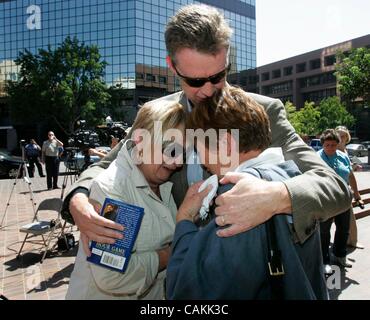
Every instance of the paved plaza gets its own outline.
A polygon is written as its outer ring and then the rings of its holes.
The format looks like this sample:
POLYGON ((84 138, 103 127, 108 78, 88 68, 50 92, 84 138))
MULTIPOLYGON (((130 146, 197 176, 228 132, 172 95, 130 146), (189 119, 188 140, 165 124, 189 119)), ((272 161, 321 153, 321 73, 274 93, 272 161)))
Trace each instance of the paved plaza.
MULTIPOLYGON (((32 204, 28 184, 22 180, 18 180, 10 199, 9 198, 15 180, 0 180, 0 219, 2 219, 7 205, 9 203, 6 216, 4 220, 4 227, 0 231, 0 293, 13 300, 25 300, 36 299, 47 300, 64 299, 73 267, 77 246, 72 250, 65 252, 56 251, 48 254, 42 265, 40 261, 43 247, 40 242, 28 243, 23 250, 22 256, 17 260, 17 254, 25 235, 19 232, 19 227, 30 222, 33 216, 32 204)), ((330 292, 332 299, 345 300, 366 300, 370 298, 370 215, 357 220, 359 237, 359 242, 364 245, 365 249, 352 250, 347 258, 353 263, 353 267, 340 272, 339 278, 332 278, 330 282, 333 288, 330 292)), ((61 196, 61 190, 47 191, 45 178, 34 177, 31 184, 35 202, 38 204, 44 199, 61 196)), ((370 169, 365 167, 363 172, 355 172, 360 190, 370 188, 370 169)), ((78 231, 75 226, 71 231, 78 241, 78 231)), ((62 186, 63 176, 60 175, 59 186, 62 186)), ((355 214, 360 210, 356 207, 355 214)), ((369 203, 366 209, 370 208, 369 203)))

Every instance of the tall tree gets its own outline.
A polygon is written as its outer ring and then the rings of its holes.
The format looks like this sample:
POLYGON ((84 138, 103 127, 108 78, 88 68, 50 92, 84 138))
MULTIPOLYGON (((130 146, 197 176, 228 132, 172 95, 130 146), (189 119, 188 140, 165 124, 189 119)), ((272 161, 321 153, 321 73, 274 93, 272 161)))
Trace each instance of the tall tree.
POLYGON ((37 54, 33 54, 27 50, 20 53, 15 62, 20 66, 19 80, 15 82, 8 82, 7 91, 9 98, 12 118, 17 121, 37 122, 41 120, 48 121, 52 120, 68 135, 74 131, 74 125, 77 119, 84 119, 92 126, 100 123, 103 117, 102 110, 108 102, 110 97, 103 79, 106 64, 101 58, 98 47, 94 45, 89 46, 79 42, 77 38, 67 37, 60 46, 53 50, 50 45, 47 49, 39 49, 37 54))
POLYGON ((306 102, 303 108, 296 112, 291 114, 290 121, 298 134, 302 135, 316 135, 318 132, 318 122, 320 118, 320 111, 318 111, 313 102, 306 102))
POLYGON ((350 51, 348 55, 340 52, 337 56, 336 72, 335 74, 337 78, 340 92, 344 99, 352 102, 358 98, 363 98, 365 104, 370 105, 370 49, 362 47, 350 51))
POLYGON ((323 100, 320 103, 318 110, 320 112, 320 116, 318 124, 318 128, 320 132, 321 132, 329 128, 335 128, 336 126, 343 125, 350 127, 354 124, 355 120, 353 116, 348 112, 343 104, 341 104, 340 99, 336 96, 330 97, 323 100))

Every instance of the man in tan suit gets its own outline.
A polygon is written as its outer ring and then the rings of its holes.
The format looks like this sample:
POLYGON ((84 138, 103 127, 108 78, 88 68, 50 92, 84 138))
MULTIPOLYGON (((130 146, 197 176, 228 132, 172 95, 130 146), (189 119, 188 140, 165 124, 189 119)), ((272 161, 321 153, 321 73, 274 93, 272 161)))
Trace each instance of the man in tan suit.
MULTIPOLYGON (((346 183, 329 168, 325 164, 310 147, 302 141, 286 118, 284 106, 279 100, 255 94, 249 95, 264 107, 269 117, 272 133, 272 147, 281 147, 286 160, 294 160, 303 174, 282 182, 269 182, 243 174, 229 174, 224 177, 223 183, 231 182, 236 184, 230 191, 218 197, 215 203, 220 206, 216 209, 217 218, 216 223, 221 226, 228 225, 228 227, 218 231, 219 236, 230 236, 250 229, 264 222, 276 214, 281 213, 291 214, 293 218, 296 241, 304 242, 318 226, 319 221, 323 221, 349 208, 351 199, 346 183)), ((170 20, 167 26, 165 37, 168 54, 167 59, 168 66, 180 79, 183 91, 156 100, 152 102, 160 104, 165 100, 179 101, 189 112, 196 104, 213 95, 227 84, 226 77, 229 67, 229 59, 230 39, 232 31, 220 13, 214 8, 203 5, 190 5, 182 8, 170 20)), ((78 182, 73 185, 64 203, 64 217, 69 210, 83 235, 85 249, 88 239, 106 243, 113 243, 120 234, 109 228, 120 230, 121 226, 99 216, 88 202, 88 190, 92 179, 114 160, 123 143, 121 141, 106 157, 83 172, 78 182)), ((174 175, 172 179, 175 183, 173 193, 177 206, 181 203, 187 188, 194 178, 195 165, 184 165, 182 170, 174 175)))

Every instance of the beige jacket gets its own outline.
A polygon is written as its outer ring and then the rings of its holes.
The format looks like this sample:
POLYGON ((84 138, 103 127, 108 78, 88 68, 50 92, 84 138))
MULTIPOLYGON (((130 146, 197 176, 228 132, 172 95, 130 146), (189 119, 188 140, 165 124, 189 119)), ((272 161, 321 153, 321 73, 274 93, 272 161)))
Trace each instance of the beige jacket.
MULTIPOLYGON (((248 95, 264 107, 269 117, 272 135, 272 142, 271 147, 281 147, 286 160, 293 160, 304 174, 284 181, 291 197, 294 228, 299 241, 303 243, 314 231, 320 221, 324 221, 350 208, 351 204, 351 196, 346 182, 324 163, 312 148, 306 145, 296 132, 287 119, 284 106, 280 100, 256 94, 248 93, 248 95)), ((106 168, 117 156, 118 151, 122 144, 121 142, 103 159, 82 173, 78 181, 71 187, 70 192, 79 187, 89 188, 92 178, 106 168)), ((186 166, 183 166, 183 170, 173 176, 171 180, 175 182, 173 190, 173 194, 177 204, 181 203, 187 189, 186 166)), ((154 104, 169 100, 178 101, 186 108, 187 100, 182 91, 174 94, 160 98, 150 102, 154 104)), ((66 202, 70 201, 67 194, 66 202)))
POLYGON ((66 298, 67 299, 162 299, 164 295, 164 285, 165 271, 158 273, 159 260, 156 250, 161 249, 172 241, 175 228, 176 205, 171 194, 172 182, 166 182, 160 186, 161 200, 150 188, 142 173, 132 161, 125 145, 119 152, 116 160, 112 162, 108 169, 97 176, 93 181, 90 192, 90 197, 102 204, 107 197, 124 201, 144 208, 144 215, 138 236, 126 272, 121 273, 87 262, 85 253, 80 245, 66 298))

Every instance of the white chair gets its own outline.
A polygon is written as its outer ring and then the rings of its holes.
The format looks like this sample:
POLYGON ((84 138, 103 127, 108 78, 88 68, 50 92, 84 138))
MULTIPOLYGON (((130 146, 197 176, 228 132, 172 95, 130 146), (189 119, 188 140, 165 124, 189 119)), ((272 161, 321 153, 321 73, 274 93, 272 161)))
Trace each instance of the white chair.
POLYGON ((17 258, 19 258, 25 243, 29 238, 37 236, 41 236, 45 247, 45 251, 40 262, 41 264, 45 258, 49 248, 51 240, 56 237, 57 233, 57 229, 61 227, 61 219, 60 214, 63 202, 60 198, 52 198, 50 199, 46 199, 41 202, 38 207, 31 223, 28 224, 21 227, 19 231, 26 234, 25 238, 19 251, 17 258), (55 213, 55 218, 48 220, 40 220, 40 213, 43 211, 51 211, 55 213), (46 234, 47 238, 45 239, 46 234))

